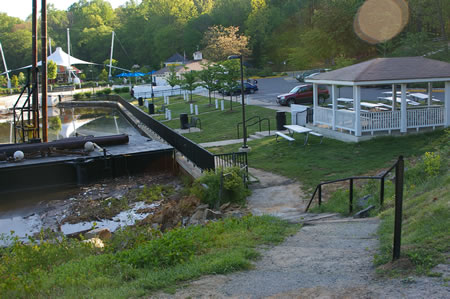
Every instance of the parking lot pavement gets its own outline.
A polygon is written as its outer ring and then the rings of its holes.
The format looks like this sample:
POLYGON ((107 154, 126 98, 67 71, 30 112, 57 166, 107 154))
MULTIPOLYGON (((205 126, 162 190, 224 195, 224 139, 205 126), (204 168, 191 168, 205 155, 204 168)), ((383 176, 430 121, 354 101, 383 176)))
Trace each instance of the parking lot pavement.
MULTIPOLYGON (((294 77, 286 76, 288 77, 283 77, 262 79, 258 79, 258 86, 259 90, 254 94, 250 95, 250 99, 252 99, 270 104, 276 105, 276 97, 281 94, 289 92, 293 88, 298 85, 305 84, 297 81, 294 77)), ((383 96, 383 92, 390 91, 392 89, 374 88, 361 88, 361 94, 362 100, 377 102, 380 100, 377 98, 383 96)), ((353 92, 352 87, 347 86, 338 88, 338 97, 351 98, 353 97, 353 92)), ((444 92, 433 92, 433 97, 443 101, 444 99, 444 92)), ((331 86, 328 86, 328 90, 331 91, 331 86)))

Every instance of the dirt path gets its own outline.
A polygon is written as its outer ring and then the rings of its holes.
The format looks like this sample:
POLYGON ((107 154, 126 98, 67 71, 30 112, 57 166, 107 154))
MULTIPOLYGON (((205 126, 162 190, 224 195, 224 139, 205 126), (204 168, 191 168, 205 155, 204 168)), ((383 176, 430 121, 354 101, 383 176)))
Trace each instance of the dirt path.
MULTIPOLYGON (((191 282, 185 288, 181 287, 174 296, 160 292, 151 297, 158 298, 450 298, 450 289, 445 282, 449 278, 409 278, 405 280, 380 280, 376 278, 372 259, 378 248, 378 240, 376 236, 379 220, 374 218, 360 220, 346 219, 316 221, 304 226, 296 235, 290 237, 282 244, 263 251, 261 259, 255 263, 253 270, 226 275, 206 276, 199 280, 191 282)), ((260 183, 253 186, 253 194, 249 199, 248 206, 255 213, 276 215, 289 220, 298 219, 303 213, 305 200, 299 184, 286 178, 252 169, 251 173, 260 179, 260 183)), ((448 266, 443 272, 448 276, 448 266)))

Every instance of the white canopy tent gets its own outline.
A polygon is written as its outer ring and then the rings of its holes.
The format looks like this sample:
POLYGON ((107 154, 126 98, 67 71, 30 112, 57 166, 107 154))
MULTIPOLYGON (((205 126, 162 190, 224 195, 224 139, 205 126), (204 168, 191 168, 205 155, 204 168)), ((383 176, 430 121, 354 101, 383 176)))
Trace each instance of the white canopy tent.
MULTIPOLYGON (((49 56, 47 58, 48 61, 51 60, 55 62, 58 66, 63 66, 69 69, 71 65, 78 64, 96 64, 94 63, 88 62, 71 56, 63 51, 61 47, 57 47, 55 51, 49 56)), ((38 66, 40 66, 42 61, 38 61, 38 66)))

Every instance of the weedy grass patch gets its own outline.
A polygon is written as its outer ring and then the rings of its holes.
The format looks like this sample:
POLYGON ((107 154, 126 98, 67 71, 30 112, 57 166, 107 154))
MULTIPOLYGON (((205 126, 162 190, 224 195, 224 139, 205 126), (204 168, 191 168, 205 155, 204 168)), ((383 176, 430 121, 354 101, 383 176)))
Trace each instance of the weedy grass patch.
POLYGON ((207 274, 220 274, 251 268, 251 261, 258 257, 257 247, 264 244, 276 244, 299 229, 299 225, 291 225, 277 218, 265 216, 261 217, 247 216, 240 219, 230 218, 200 226, 180 227, 163 234, 151 228, 125 228, 115 235, 103 250, 94 248, 90 245, 77 240, 67 239, 58 239, 34 241, 26 245, 16 240, 11 247, 2 249, 0 260, 0 294, 6 298, 52 297, 65 298, 105 297, 124 298, 147 295, 152 291, 175 286, 181 282, 207 274))

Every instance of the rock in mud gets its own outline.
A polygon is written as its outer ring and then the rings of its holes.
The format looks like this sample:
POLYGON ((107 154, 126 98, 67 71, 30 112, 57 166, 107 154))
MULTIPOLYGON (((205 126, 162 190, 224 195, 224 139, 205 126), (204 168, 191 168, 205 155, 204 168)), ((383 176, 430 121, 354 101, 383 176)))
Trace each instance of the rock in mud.
POLYGON ((87 232, 84 236, 88 239, 94 238, 98 238, 102 240, 108 240, 110 239, 112 235, 108 228, 97 228, 87 232))

